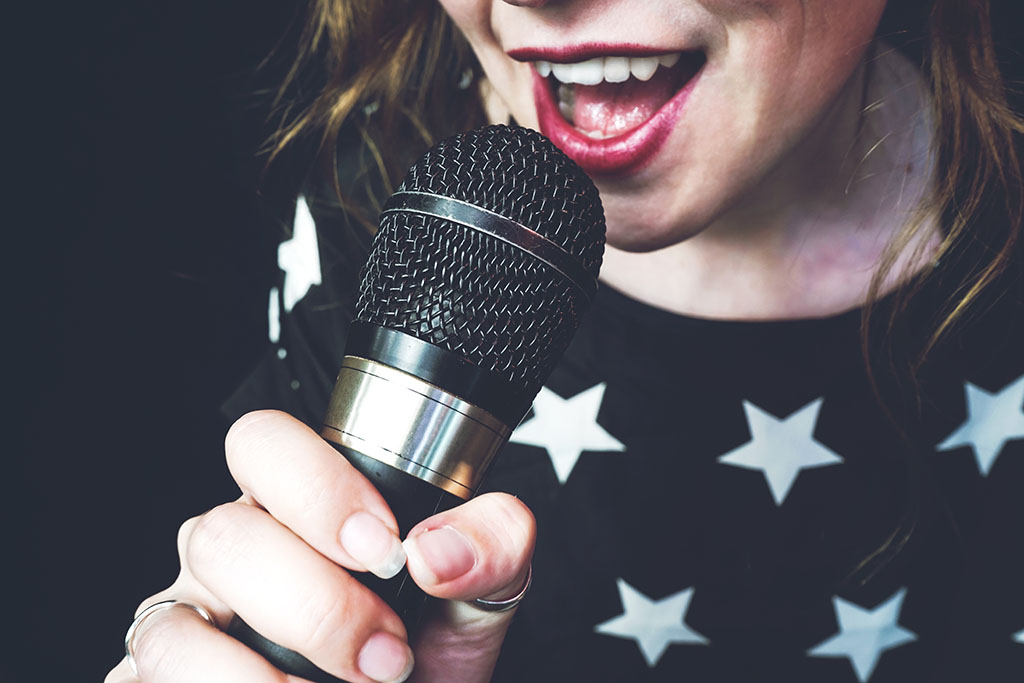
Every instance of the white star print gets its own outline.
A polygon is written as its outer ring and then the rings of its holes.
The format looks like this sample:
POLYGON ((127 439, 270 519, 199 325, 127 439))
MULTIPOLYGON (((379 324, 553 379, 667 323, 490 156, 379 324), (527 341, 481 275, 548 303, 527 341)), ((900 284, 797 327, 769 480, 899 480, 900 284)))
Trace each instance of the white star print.
MULTIPOLYGON (((292 237, 278 245, 278 265, 284 272, 283 302, 285 313, 290 312, 296 303, 307 293, 311 286, 321 284, 322 278, 315 222, 304 197, 300 195, 297 200, 292 237)), ((270 340, 276 343, 279 337, 280 325, 280 313, 277 301, 278 291, 276 287, 271 289, 270 304, 268 311, 270 340)))
POLYGON ((781 506, 801 470, 844 463, 844 459, 815 440, 813 434, 823 398, 818 398, 787 417, 780 419, 766 412, 749 402, 743 402, 751 434, 751 440, 717 459, 724 464, 763 471, 776 504, 781 506))
POLYGON ((670 644, 675 643, 708 644, 708 639, 685 625, 684 621, 694 589, 688 588, 657 601, 648 598, 620 578, 617 583, 624 610, 623 614, 595 626, 596 631, 611 636, 634 639, 650 668, 654 667, 670 644))
POLYGON ((268 310, 268 333, 270 341, 276 344, 280 338, 280 321, 279 298, 279 289, 275 286, 270 288, 268 310))
POLYGON ((997 393, 991 393, 969 382, 965 382, 968 419, 955 431, 935 448, 939 451, 948 451, 966 445, 972 446, 981 475, 987 476, 1004 445, 1007 441, 1024 437, 1024 374, 997 393))
POLYGON ((545 387, 541 389, 533 404, 534 416, 519 426, 510 437, 510 442, 546 448, 560 484, 566 483, 582 451, 625 451, 625 446, 606 431, 597 422, 597 417, 606 387, 605 383, 600 383, 568 399, 563 399, 545 387))
POLYGON ((1024 644, 1024 630, 1023 630, 1013 636, 1013 638, 1016 642, 1024 644))
MULTIPOLYGON (((320 284, 322 280, 315 223, 304 196, 300 195, 296 203, 292 237, 278 245, 278 265, 284 272, 284 309, 286 313, 291 311, 295 304, 307 293, 311 286, 320 284)), ((276 286, 270 289, 270 298, 268 310, 268 331, 271 342, 277 343, 280 336, 280 307, 278 301, 279 290, 276 286)))
POLYGON ((834 606, 840 629, 839 633, 808 651, 808 655, 816 657, 845 656, 849 658, 859 681, 863 683, 869 680, 883 652, 915 640, 917 635, 898 625, 899 614, 907 591, 903 588, 873 610, 864 609, 839 597, 833 597, 834 606))
POLYGON ((278 265, 285 273, 283 300, 285 313, 290 312, 295 304, 306 294, 311 286, 320 284, 322 277, 320 266, 318 243, 315 223, 305 198, 300 195, 297 199, 292 238, 281 243, 278 248, 278 265))

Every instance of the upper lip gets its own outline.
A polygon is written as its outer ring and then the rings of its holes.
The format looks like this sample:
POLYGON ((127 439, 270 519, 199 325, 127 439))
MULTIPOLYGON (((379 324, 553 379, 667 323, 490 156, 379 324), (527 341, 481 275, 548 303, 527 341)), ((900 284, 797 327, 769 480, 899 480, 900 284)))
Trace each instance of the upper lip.
POLYGON ((611 44, 605 43, 583 43, 574 45, 551 47, 525 47, 515 48, 505 51, 511 58, 523 62, 533 62, 541 60, 556 63, 576 63, 597 57, 610 56, 638 57, 657 56, 669 53, 689 51, 677 48, 655 47, 645 45, 626 43, 611 44))

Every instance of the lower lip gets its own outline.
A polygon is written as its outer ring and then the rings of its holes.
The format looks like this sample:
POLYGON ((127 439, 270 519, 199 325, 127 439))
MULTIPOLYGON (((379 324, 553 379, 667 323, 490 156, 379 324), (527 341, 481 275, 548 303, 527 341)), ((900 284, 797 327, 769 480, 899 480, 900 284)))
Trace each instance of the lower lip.
POLYGON ((618 176, 636 173, 652 161, 674 128, 702 71, 696 74, 645 123, 621 135, 603 139, 591 138, 575 128, 561 115, 547 80, 532 69, 534 97, 540 131, 549 138, 586 172, 593 175, 618 176))

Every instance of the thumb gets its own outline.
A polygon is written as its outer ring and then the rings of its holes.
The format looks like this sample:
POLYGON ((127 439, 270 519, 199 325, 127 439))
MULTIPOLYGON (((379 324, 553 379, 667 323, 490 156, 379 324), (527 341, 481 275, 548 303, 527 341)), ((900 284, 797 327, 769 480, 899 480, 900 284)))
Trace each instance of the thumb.
POLYGON ((428 518, 412 529, 405 542, 409 574, 427 594, 441 599, 422 628, 414 646, 417 664, 415 678, 419 681, 488 681, 515 609, 499 612, 482 610, 468 601, 478 598, 500 602, 521 594, 527 579, 536 536, 535 520, 528 508, 517 499, 501 492, 483 495, 453 509, 428 518))

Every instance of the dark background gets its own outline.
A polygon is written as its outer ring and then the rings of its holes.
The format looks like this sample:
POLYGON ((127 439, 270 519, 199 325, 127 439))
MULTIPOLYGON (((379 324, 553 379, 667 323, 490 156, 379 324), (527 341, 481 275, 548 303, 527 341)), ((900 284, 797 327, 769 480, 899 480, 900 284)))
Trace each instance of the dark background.
MULTIPOLYGON (((145 1, 47 5, 44 16, 9 20, 9 30, 24 33, 9 61, 9 106, 19 120, 7 130, 7 159, 14 151, 5 254, 8 298, 16 315, 8 327, 12 407, 6 411, 14 439, 7 458, 5 586, 14 608, 0 661, 0 682, 98 680, 122 657, 122 638, 139 601, 170 584, 177 572, 175 533, 181 521, 237 494, 222 459, 221 442, 228 425, 217 412, 220 404, 267 350, 267 296, 275 271, 279 228, 268 217, 267 198, 288 181, 261 183, 262 163, 255 154, 267 133, 267 98, 260 92, 276 83, 289 54, 287 37, 278 58, 262 70, 256 68, 295 23, 300 2, 159 2, 145 1)), ((1015 0, 997 0, 997 31, 1004 46, 1019 46, 1022 11, 1015 0)), ((1007 49, 1010 77, 1020 81, 1020 57, 1007 49)))
POLYGON ((267 133, 267 98, 260 93, 279 79, 285 53, 261 72, 256 69, 295 20, 297 1, 142 2, 56 3, 46 16, 8 25, 29 34, 10 68, 25 80, 18 96, 9 101, 25 122, 8 130, 8 146, 22 146, 11 202, 21 207, 6 227, 15 242, 5 250, 10 298, 18 314, 7 335, 16 345, 7 362, 15 379, 12 424, 16 444, 9 454, 7 533, 14 543, 5 553, 7 595, 14 603, 0 664, 0 681, 99 681, 123 655, 123 634, 139 601, 171 583, 177 573, 176 530, 182 521, 238 494, 224 463, 220 444, 228 426, 217 409, 267 348, 267 298, 276 266, 276 227, 269 218, 260 186, 263 163, 255 154, 267 133))

